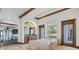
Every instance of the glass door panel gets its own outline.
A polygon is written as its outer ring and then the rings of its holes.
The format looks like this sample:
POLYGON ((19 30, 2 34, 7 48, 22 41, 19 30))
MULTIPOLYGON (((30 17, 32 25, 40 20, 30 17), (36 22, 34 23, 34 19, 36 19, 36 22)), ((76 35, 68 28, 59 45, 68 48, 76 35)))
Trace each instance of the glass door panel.
POLYGON ((45 36, 45 29, 44 25, 40 25, 39 28, 39 39, 46 37, 45 36))
POLYGON ((74 44, 73 43, 73 24, 66 24, 68 25, 64 25, 64 43, 74 44))
POLYGON ((41 38, 44 38, 44 28, 41 28, 41 38))
POLYGON ((16 32, 17 33, 13 33, 14 31, 12 30, 16 28, 17 27, 5 26, 0 26, 0 46, 8 45, 9 44, 17 42, 18 37, 18 33, 16 32))

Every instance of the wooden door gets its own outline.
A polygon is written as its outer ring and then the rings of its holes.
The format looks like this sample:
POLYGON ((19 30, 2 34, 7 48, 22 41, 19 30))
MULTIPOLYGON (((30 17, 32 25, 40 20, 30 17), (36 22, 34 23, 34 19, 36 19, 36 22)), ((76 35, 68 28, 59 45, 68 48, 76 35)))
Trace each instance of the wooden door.
POLYGON ((71 20, 62 21, 62 25, 61 23, 62 27, 61 26, 62 30, 61 33, 62 31, 61 40, 63 45, 72 46, 76 46, 76 20, 74 19, 69 19, 71 20))

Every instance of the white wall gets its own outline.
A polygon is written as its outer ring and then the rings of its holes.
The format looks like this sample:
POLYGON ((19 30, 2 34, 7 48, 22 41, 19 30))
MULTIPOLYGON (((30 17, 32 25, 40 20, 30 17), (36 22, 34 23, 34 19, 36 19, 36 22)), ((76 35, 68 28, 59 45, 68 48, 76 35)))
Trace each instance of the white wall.
POLYGON ((58 36, 57 36, 60 40, 61 42, 61 21, 71 19, 76 18, 76 45, 79 46, 79 35, 78 37, 79 33, 79 16, 78 18, 79 14, 79 9, 71 9, 64 11, 50 16, 49 17, 45 17, 45 18, 39 20, 39 25, 45 24, 46 29, 45 30, 45 37, 48 37, 47 28, 47 22, 51 22, 53 24, 57 24, 58 30, 58 36))

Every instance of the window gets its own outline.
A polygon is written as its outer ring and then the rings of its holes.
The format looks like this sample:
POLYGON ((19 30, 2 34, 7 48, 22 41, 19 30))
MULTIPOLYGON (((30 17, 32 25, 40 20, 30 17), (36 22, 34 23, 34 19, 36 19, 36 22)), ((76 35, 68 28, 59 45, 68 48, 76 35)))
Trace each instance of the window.
POLYGON ((58 26, 54 25, 50 25, 49 27, 48 25, 48 36, 51 38, 57 38, 57 28, 56 27, 58 26))

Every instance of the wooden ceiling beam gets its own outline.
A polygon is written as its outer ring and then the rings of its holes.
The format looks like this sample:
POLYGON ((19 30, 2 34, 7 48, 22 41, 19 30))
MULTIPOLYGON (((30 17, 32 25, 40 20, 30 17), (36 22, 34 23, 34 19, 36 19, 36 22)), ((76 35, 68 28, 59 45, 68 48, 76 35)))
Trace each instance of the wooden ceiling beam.
POLYGON ((35 9, 36 8, 29 8, 26 12, 22 13, 19 17, 20 18, 24 17, 26 15, 35 9))
POLYGON ((49 16, 56 14, 60 12, 66 11, 67 10, 71 8, 64 8, 59 10, 58 10, 49 14, 39 17, 36 17, 34 18, 38 20, 49 16))

